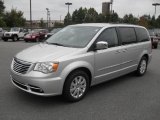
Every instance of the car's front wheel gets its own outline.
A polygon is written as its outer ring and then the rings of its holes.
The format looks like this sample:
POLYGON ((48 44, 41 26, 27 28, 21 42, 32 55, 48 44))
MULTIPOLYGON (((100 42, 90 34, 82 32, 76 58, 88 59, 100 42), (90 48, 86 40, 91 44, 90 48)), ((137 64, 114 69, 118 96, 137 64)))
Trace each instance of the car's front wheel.
POLYGON ((87 74, 88 73, 83 72, 85 71, 78 70, 73 72, 67 77, 65 84, 64 83, 63 95, 67 100, 72 102, 76 102, 80 100, 84 97, 88 90, 89 86, 89 78, 87 74))
POLYGON ((14 41, 18 41, 18 37, 15 35, 14 35, 12 40, 14 41))
POLYGON ((4 40, 5 42, 9 40, 7 38, 3 38, 3 42, 4 40))
POLYGON ((144 55, 141 59, 136 72, 138 76, 142 76, 146 73, 147 69, 148 60, 147 59, 144 55))

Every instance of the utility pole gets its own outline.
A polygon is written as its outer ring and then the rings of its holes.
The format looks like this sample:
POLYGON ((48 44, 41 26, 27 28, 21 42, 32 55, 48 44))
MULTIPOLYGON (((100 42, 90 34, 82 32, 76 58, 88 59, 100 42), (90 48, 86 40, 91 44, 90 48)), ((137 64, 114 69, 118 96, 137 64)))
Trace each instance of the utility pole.
POLYGON ((47 12, 47 29, 49 26, 48 22, 49 20, 49 10, 50 9, 46 8, 47 12))
POLYGON ((160 3, 154 3, 151 5, 155 6, 155 14, 154 15, 156 19, 156 14, 157 10, 157 8, 156 10, 157 6, 160 6, 160 3))
POLYGON ((73 4, 68 2, 64 4, 68 6, 68 24, 69 22, 69 9, 70 5, 71 5, 73 4))
POLYGON ((32 31, 32 5, 31 0, 30 1, 30 25, 32 31))
POLYGON ((49 20, 48 27, 50 30, 50 23, 51 19, 50 15, 50 11, 48 11, 48 18, 49 20))
POLYGON ((61 18, 62 16, 60 14, 60 24, 61 22, 61 18))
POLYGON ((111 15, 113 12, 113 0, 111 0, 110 5, 111 3, 111 15))

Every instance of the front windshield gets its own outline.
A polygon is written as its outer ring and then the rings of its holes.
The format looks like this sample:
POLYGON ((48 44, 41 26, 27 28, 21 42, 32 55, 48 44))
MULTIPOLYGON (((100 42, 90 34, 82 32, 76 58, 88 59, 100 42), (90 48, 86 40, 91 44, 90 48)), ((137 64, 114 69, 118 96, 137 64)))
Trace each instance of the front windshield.
POLYGON ((102 27, 98 27, 84 26, 69 26, 61 30, 47 40, 47 43, 54 44, 58 44, 64 46, 71 47, 75 47, 82 48, 86 46, 92 39, 95 35, 101 28, 102 27))
POLYGON ((10 32, 18 32, 19 30, 19 28, 11 28, 10 32))

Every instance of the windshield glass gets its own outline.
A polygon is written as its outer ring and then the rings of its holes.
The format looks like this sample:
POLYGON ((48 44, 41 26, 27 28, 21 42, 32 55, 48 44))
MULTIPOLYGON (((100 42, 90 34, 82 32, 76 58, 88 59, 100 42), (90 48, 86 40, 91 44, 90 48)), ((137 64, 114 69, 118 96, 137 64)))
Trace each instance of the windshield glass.
POLYGON ((42 30, 37 29, 35 29, 31 31, 33 32, 31 33, 38 33, 42 30))
POLYGON ((10 32, 19 32, 19 28, 11 28, 10 32))
POLYGON ((95 35, 101 28, 99 27, 83 26, 69 26, 61 30, 55 34, 47 40, 47 43, 60 45, 70 47, 76 47, 81 48, 86 46, 92 39, 95 35))

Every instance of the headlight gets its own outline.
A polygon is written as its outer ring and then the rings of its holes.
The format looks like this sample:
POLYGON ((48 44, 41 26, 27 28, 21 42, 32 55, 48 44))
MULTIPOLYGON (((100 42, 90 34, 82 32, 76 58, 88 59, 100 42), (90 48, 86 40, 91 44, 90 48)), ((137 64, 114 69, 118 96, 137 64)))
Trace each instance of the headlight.
POLYGON ((59 63, 57 61, 56 63, 50 62, 44 62, 40 63, 36 63, 35 68, 34 66, 34 71, 38 71, 46 74, 53 72, 56 72, 58 68, 59 63))
POLYGON ((48 35, 45 35, 45 37, 46 39, 48 35))

